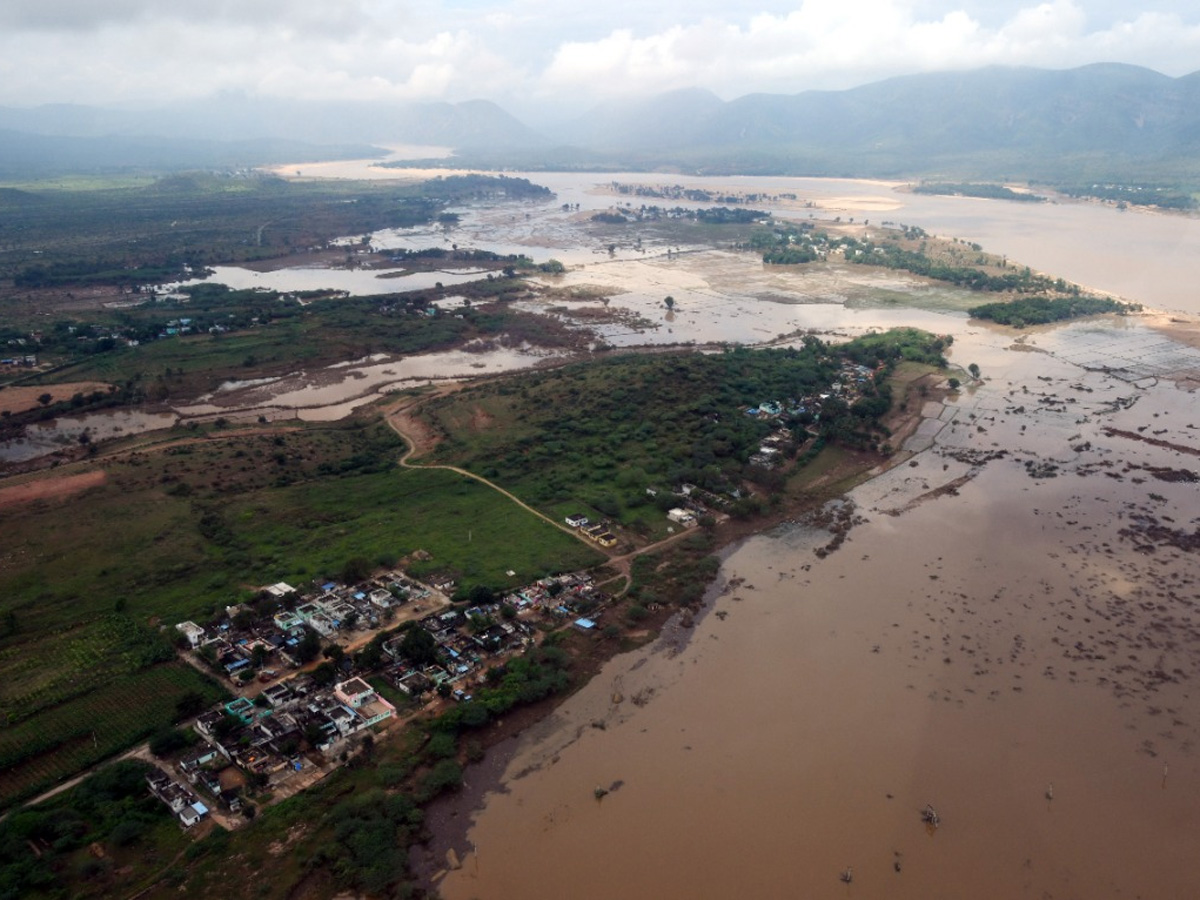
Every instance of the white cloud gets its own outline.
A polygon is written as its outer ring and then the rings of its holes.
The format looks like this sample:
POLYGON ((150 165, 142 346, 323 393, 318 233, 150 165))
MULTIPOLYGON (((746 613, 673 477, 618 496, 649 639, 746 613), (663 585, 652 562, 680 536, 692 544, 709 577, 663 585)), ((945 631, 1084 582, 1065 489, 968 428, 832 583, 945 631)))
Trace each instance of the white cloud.
POLYGON ((911 4, 894 0, 806 0, 791 12, 759 14, 744 24, 712 18, 639 36, 629 29, 619 29, 598 40, 564 42, 543 74, 539 89, 548 96, 570 90, 615 95, 699 85, 728 97, 752 91, 796 92, 812 88, 840 89, 887 76, 918 71, 969 68, 991 64, 1033 65, 1058 68, 1100 61, 1126 61, 1181 75, 1200 63, 1200 26, 1184 23, 1177 14, 1147 13, 1088 32, 1088 12, 1075 0, 1060 0, 1013 9, 1005 21, 990 27, 960 8, 918 17, 911 4))
POLYGON ((1191 0, 1151 0, 1152 9, 1138 13, 1117 0, 761 0, 752 7, 715 0, 619 0, 583 7, 556 0, 210 0, 8 0, 0 6, 0 104, 23 105, 46 102, 148 103, 235 89, 276 96, 424 99, 504 98, 579 103, 622 94, 645 94, 696 84, 728 98, 753 91, 787 92, 842 88, 897 74, 1000 63, 1061 68, 1099 61, 1129 61, 1177 76, 1200 66, 1200 13, 1191 0))

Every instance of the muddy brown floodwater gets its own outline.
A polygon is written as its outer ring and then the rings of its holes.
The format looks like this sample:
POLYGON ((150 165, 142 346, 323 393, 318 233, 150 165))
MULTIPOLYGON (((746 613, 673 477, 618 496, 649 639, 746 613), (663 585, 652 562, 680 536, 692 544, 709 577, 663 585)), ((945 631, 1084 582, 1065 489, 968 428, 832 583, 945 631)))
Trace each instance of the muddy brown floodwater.
POLYGON ((1183 898, 1200 892, 1200 760, 1196 753, 1200 706, 1193 694, 1200 669, 1200 530, 1200 435, 1194 426, 1195 397, 1165 381, 1079 368, 1119 346, 1146 349, 1148 328, 1090 324, 1043 332, 1016 346, 998 332, 960 332, 955 358, 979 361, 990 380, 940 406, 931 405, 912 445, 920 453, 852 494, 856 525, 839 550, 820 559, 829 532, 801 522, 750 540, 727 557, 710 607, 686 645, 645 650, 613 659, 595 680, 521 741, 467 836, 476 850, 438 884, 445 898, 725 898, 730 896, 840 898, 1183 898), (920 816, 927 803, 936 807, 941 825, 931 829, 920 816))

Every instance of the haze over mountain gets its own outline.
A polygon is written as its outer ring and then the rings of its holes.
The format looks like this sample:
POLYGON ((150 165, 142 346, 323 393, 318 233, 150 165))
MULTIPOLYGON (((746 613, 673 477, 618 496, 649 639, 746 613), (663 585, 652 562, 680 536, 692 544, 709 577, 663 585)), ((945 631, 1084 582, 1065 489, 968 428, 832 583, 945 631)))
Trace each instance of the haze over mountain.
POLYGON ((1112 178, 1188 177, 1198 170, 1193 160, 1200 146, 1200 72, 1174 79, 1148 69, 1118 64, 1097 64, 1066 71, 997 67, 958 73, 933 73, 898 77, 848 90, 787 95, 753 94, 725 103, 705 92, 681 91, 581 119, 564 130, 570 142, 593 151, 651 162, 657 158, 691 166, 746 171, 784 170, 792 173, 891 176, 938 174, 983 177, 1064 178, 1074 173, 1112 178))
POLYGON ((278 101, 235 94, 139 112, 66 105, 0 110, 0 159, 8 169, 23 163, 136 167, 254 164, 369 155, 368 145, 420 144, 453 147, 465 164, 518 167, 666 167, 686 170, 892 177, 937 176, 991 179, 1174 181, 1200 178, 1200 73, 1174 78, 1128 64, 1096 64, 1063 71, 1007 67, 902 76, 848 90, 748 95, 726 102, 704 89, 677 90, 635 101, 606 101, 578 117, 536 132, 492 102, 418 103, 278 101))

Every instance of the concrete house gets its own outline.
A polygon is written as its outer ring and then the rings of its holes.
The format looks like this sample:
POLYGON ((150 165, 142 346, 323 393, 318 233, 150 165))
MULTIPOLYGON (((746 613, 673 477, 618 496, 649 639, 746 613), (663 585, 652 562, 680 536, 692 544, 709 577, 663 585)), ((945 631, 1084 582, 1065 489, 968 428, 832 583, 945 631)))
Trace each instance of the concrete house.
POLYGON ((335 685, 334 694, 337 698, 354 710, 363 721, 361 727, 366 727, 395 715, 395 707, 389 702, 378 695, 374 689, 361 678, 353 678, 335 685))

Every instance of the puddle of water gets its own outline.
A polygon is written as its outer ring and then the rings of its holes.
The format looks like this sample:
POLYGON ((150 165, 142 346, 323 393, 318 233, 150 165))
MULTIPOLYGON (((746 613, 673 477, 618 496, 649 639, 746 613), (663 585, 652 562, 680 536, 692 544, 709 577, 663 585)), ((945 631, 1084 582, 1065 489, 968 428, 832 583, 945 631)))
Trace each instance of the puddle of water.
POLYGON ((61 417, 52 421, 28 426, 24 438, 0 442, 0 462, 22 462, 44 456, 75 444, 85 432, 95 441, 171 427, 178 417, 170 413, 151 413, 134 410, 120 410, 77 416, 61 417))
POLYGON ((280 378, 226 383, 194 404, 178 407, 178 413, 187 416, 215 415, 238 409, 260 411, 272 418, 268 407, 277 410, 275 417, 296 417, 309 421, 331 421, 346 416, 355 409, 374 400, 387 391, 434 379, 476 376, 528 368, 553 357, 553 352, 528 349, 485 349, 479 344, 479 351, 459 350, 400 358, 376 357, 354 365, 340 364, 311 372, 297 372, 280 378))

